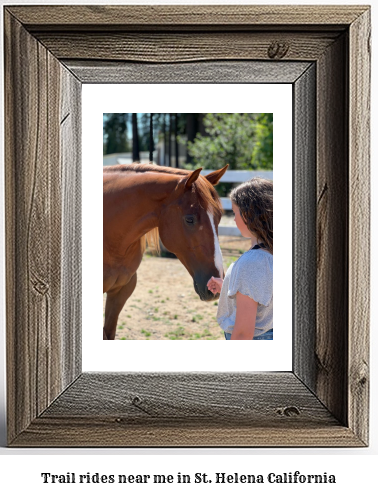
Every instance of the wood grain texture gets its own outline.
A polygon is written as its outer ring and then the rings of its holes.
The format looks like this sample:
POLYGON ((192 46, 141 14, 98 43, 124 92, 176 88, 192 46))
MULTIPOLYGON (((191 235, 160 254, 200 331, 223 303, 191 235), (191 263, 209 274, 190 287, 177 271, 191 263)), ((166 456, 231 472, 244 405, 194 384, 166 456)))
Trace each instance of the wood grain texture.
POLYGON ((93 28, 103 26, 133 29, 150 29, 152 25, 160 28, 189 27, 218 26, 223 30, 232 26, 246 26, 251 25, 257 28, 272 25, 290 27, 300 26, 333 25, 338 27, 349 25, 366 10, 366 6, 315 6, 293 5, 288 6, 268 5, 237 5, 207 6, 196 5, 186 6, 165 5, 153 6, 114 6, 110 5, 96 6, 50 6, 46 5, 30 8, 23 6, 6 7, 16 17, 30 30, 42 27, 74 29, 86 27, 93 28))
POLYGON ((370 20, 368 7, 288 7, 285 12, 271 6, 223 9, 207 6, 205 11, 177 6, 140 9, 129 6, 5 7, 5 95, 7 335, 8 440, 11 446, 362 446, 368 445, 369 213, 369 52, 370 20), (276 374, 80 374, 81 335, 80 328, 80 87, 82 81, 134 81, 143 77, 150 83, 154 71, 162 70, 161 82, 173 77, 183 83, 183 72, 191 67, 195 79, 204 67, 203 81, 245 81, 250 78, 288 79, 294 66, 295 138, 294 158, 295 220, 295 286, 303 296, 296 295, 294 373, 276 374), (269 70, 244 73, 251 58, 269 65, 269 70), (316 168, 314 164, 314 123, 311 117, 314 87, 316 91, 316 168), (316 280, 314 275, 314 223, 316 210, 316 280), (313 74, 312 62, 316 63, 316 83, 313 74))
POLYGON ((7 388, 8 410, 8 433, 10 441, 52 402, 73 379, 72 374, 64 376, 68 364, 61 362, 67 351, 61 341, 66 328, 62 323, 62 223, 62 173, 65 165, 61 160, 61 70, 66 71, 56 59, 11 16, 5 15, 5 72, 6 78, 5 101, 6 136, 5 141, 6 167, 6 255, 11 264, 7 266, 7 357, 8 370, 7 388))
POLYGON ((317 113, 317 135, 318 139, 317 152, 317 323, 316 354, 318 371, 316 392, 319 397, 338 419, 346 425, 348 418, 347 398, 348 370, 348 241, 348 210, 349 184, 348 161, 348 113, 346 107, 348 89, 346 76, 347 66, 347 39, 345 35, 326 51, 318 64, 318 79, 317 98, 319 103, 317 113))
POLYGON ((255 373, 132 373, 85 373, 73 384, 44 412, 43 417, 71 417, 73 409, 75 417, 101 416, 142 421, 175 418, 190 421, 207 419, 211 421, 237 421, 258 424, 261 420, 261 415, 264 414, 264 425, 278 425, 284 422, 301 422, 305 425, 318 424, 327 422, 336 425, 337 421, 329 412, 293 373, 270 373, 261 374, 255 373), (271 394, 267 404, 266 393, 271 394))
POLYGON ((88 446, 100 446, 104 441, 110 446, 247 446, 290 446, 298 442, 298 431, 304 445, 333 446, 336 441, 342 446, 358 446, 362 444, 346 428, 342 428, 339 423, 297 377, 292 373, 242 374, 233 373, 151 374, 131 374, 92 373, 82 375, 72 386, 20 435, 13 444, 17 446, 29 446, 35 444, 37 438, 42 446, 67 446, 67 442, 88 446), (268 405, 265 393, 270 393, 268 405))
POLYGON ((55 357, 59 351, 60 319, 60 306, 59 297, 56 293, 60 283, 60 202, 60 170, 53 167, 59 162, 58 122, 48 120, 47 101, 51 107, 50 111, 52 115, 57 111, 59 87, 59 64, 54 62, 44 48, 15 20, 6 15, 6 100, 5 119, 8 123, 6 141, 6 194, 7 202, 6 235, 7 255, 14 255, 14 265, 7 274, 7 343, 10 347, 7 362, 14 374, 8 380, 8 399, 13 419, 8 419, 8 436, 13 437, 26 427, 61 391, 60 374, 55 357), (23 47, 22 54, 17 51, 18 45, 23 47))
POLYGON ((207 60, 286 60, 313 61, 319 58, 326 48, 336 40, 338 33, 333 32, 317 33, 300 32, 296 33, 262 32, 182 33, 165 33, 101 32, 61 32, 36 32, 35 37, 56 57, 60 59, 71 58, 87 60, 123 61, 171 63, 207 60))
POLYGON ((316 126, 316 65, 312 64, 297 80, 293 86, 293 130, 294 134, 293 143, 293 208, 294 212, 293 225, 293 240, 294 294, 293 299, 294 333, 294 371, 297 375, 314 393, 316 389, 317 370, 315 354, 316 332, 316 228, 316 126))
POLYGON ((369 344, 370 310, 370 139, 370 38, 371 34, 370 19, 370 11, 366 11, 350 28, 350 48, 351 70, 354 77, 351 81, 349 99, 350 144, 349 153, 350 202, 349 209, 349 355, 349 427, 364 440, 368 442, 369 386, 369 344))
POLYGON ((15 447, 66 447, 70 446, 79 447, 182 447, 186 448, 201 447, 291 447, 295 446, 312 447, 359 447, 363 445, 353 432, 346 427, 326 424, 312 427, 276 427, 268 428, 240 423, 237 427, 232 427, 229 423, 213 424, 207 420, 198 424, 170 419, 166 422, 135 424, 125 421, 108 418, 93 417, 66 420, 66 418, 36 419, 11 445, 15 447))
POLYGON ((81 82, 61 64, 60 141, 61 155, 60 159, 62 182, 61 190, 62 202, 62 252, 61 271, 62 331, 61 337, 62 347, 62 370, 61 374, 63 387, 67 386, 81 373, 82 349, 82 316, 82 288, 81 265, 82 260, 81 245, 82 236, 81 211, 82 186, 81 175, 81 82))
POLYGON ((268 83, 276 82, 285 83, 294 83, 311 64, 306 62, 250 61, 225 61, 188 63, 182 64, 163 64, 115 63, 91 61, 62 60, 63 64, 83 83, 144 83, 148 84, 157 83, 268 83))

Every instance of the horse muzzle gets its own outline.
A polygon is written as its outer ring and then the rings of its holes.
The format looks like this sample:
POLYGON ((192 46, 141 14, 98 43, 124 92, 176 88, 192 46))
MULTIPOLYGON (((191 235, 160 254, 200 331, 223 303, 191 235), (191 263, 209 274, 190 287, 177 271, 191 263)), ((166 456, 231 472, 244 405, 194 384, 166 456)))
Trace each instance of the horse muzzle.
POLYGON ((207 281, 205 282, 199 282, 194 279, 193 282, 195 291, 202 301, 213 301, 218 299, 220 294, 218 293, 214 295, 207 287, 207 281))

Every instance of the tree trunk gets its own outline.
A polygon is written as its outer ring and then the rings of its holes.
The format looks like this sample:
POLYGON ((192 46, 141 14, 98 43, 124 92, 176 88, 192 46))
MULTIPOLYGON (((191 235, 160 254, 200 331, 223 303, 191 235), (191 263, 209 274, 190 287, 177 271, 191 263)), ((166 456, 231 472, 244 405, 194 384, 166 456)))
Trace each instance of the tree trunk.
POLYGON ((149 160, 151 164, 153 161, 154 144, 153 131, 153 115, 154 114, 150 113, 150 123, 149 142, 149 160))
POLYGON ((167 150, 166 145, 167 141, 166 122, 166 114, 164 113, 162 114, 163 118, 162 128, 163 140, 163 159, 162 164, 165 165, 166 165, 166 154, 167 150))
POLYGON ((173 129, 172 120, 172 114, 169 114, 169 128, 168 147, 168 165, 171 166, 172 166, 172 139, 171 141, 172 135, 172 127, 173 129))
POLYGON ((137 115, 136 113, 132 113, 132 142, 133 146, 132 151, 133 162, 139 162, 140 160, 139 142, 138 127, 137 115))
POLYGON ((176 168, 179 168, 179 154, 178 135, 178 115, 176 112, 175 117, 175 161, 176 159, 175 164, 176 168))
MULTIPOLYGON (((186 125, 187 141, 191 143, 193 142, 196 136, 198 129, 198 121, 195 113, 190 113, 188 115, 187 113, 186 125)), ((192 163, 193 161, 193 157, 192 157, 187 149, 186 159, 187 163, 192 163)))

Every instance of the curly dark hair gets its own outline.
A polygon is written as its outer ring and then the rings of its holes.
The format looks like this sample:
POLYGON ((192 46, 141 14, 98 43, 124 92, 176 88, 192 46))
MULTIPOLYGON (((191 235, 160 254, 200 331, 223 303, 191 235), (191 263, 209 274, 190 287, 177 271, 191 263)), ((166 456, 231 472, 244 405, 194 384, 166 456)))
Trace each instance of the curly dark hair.
POLYGON ((234 188, 230 195, 231 201, 239 208, 241 216, 250 231, 256 235, 258 239, 264 243, 268 251, 273 254, 273 182, 262 178, 256 177, 234 188))

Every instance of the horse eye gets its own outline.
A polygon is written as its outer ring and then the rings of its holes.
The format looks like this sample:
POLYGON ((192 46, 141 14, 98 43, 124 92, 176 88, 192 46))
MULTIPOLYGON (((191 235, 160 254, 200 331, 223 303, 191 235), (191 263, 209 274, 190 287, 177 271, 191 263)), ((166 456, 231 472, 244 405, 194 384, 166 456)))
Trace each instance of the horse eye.
POLYGON ((195 217, 191 215, 187 216, 185 216, 185 222, 190 225, 193 225, 195 222, 195 217))

